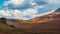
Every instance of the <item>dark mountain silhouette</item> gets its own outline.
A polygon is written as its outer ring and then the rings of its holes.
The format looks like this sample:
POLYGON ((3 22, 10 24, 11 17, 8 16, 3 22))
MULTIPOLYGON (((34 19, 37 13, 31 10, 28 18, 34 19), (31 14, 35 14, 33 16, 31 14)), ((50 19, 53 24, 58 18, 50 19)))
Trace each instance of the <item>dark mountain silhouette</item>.
POLYGON ((60 8, 55 11, 56 12, 60 12, 60 8))

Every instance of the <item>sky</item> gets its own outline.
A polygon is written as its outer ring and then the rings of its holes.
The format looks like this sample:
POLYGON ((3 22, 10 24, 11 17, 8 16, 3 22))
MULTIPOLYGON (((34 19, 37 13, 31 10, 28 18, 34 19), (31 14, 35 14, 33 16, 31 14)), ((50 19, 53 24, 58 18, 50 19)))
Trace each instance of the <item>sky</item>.
POLYGON ((29 20, 33 18, 42 16, 48 14, 52 13, 59 8, 60 8, 60 0, 0 0, 0 18, 3 18, 1 17, 6 18, 16 19, 29 20))

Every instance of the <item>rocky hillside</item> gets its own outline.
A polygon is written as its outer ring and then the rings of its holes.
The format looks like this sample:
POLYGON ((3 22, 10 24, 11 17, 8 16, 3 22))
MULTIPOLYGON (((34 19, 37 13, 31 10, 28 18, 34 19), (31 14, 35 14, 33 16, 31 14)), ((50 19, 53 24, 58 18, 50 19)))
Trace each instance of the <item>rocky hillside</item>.
POLYGON ((45 15, 40 17, 33 18, 32 20, 24 20, 12 19, 7 19, 8 22, 11 22, 12 21, 10 20, 15 21, 19 23, 37 23, 48 22, 55 20, 60 20, 60 9, 59 11, 60 8, 58 9, 54 12, 50 14, 45 15), (10 21, 8 21, 8 20, 9 20, 10 21))
MULTIPOLYGON (((24 34, 60 34, 60 9, 57 9, 56 11, 50 14, 39 17, 34 18, 31 20, 24 20, 12 19, 6 19, 6 25, 5 23, 1 24, 0 25, 0 29, 2 32, 0 32, 0 33, 4 32, 2 33, 6 34, 5 33, 7 30, 7 34, 10 34, 8 32, 10 32, 12 34, 21 34, 19 33, 24 34)), ((0 21, 0 23, 1 23, 1 22, 0 21)))
POLYGON ((17 27, 17 28, 22 28, 22 29, 28 30, 26 32, 30 32, 30 33, 39 33, 39 34, 59 34, 60 33, 60 10, 58 9, 54 12, 50 14, 39 17, 34 18, 32 20, 29 21, 25 21, 23 20, 22 22, 21 21, 18 23, 17 21, 14 25, 15 27, 17 27), (23 21, 24 21, 24 22, 23 21), (26 23, 25 23, 26 22, 26 23))
POLYGON ((58 8, 56 11, 50 14, 49 14, 39 17, 34 18, 30 21, 32 21, 32 23, 37 23, 48 22, 56 20, 60 20, 60 10, 58 8))

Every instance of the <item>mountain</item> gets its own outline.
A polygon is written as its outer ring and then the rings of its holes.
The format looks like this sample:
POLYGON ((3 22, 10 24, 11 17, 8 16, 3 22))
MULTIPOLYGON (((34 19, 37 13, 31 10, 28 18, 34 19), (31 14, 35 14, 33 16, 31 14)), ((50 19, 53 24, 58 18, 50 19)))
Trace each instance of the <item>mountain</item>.
POLYGON ((12 26, 14 22, 23 23, 41 23, 48 22, 56 20, 54 19, 59 20, 60 18, 60 9, 59 11, 60 8, 58 9, 54 12, 53 13, 42 16, 34 18, 30 20, 24 20, 12 19, 6 19, 7 23, 11 24, 12 22, 12 26))
POLYGON ((39 23, 52 21, 56 20, 60 20, 60 9, 59 11, 60 8, 58 9, 54 12, 50 14, 45 15, 40 17, 33 18, 31 21, 34 23, 39 23))
MULTIPOLYGON (((8 25, 13 25, 14 27, 21 28, 27 28, 27 29, 31 27, 35 24, 40 24, 43 23, 43 24, 48 23, 55 23, 53 22, 58 23, 56 22, 60 23, 60 9, 59 11, 60 8, 58 9, 54 12, 50 14, 45 15, 40 17, 33 18, 32 20, 24 20, 12 19, 7 19, 6 21, 8 25)), ((38 25, 34 25, 36 26, 38 25)))
MULTIPOLYGON (((60 8, 58 9, 54 12, 50 14, 45 15, 40 17, 33 18, 32 20, 24 20, 12 19, 2 19, 6 21, 3 21, 6 23, 2 23, 6 26, 3 27, 8 26, 8 29, 10 26, 10 30, 9 30, 11 33, 11 28, 14 32, 15 33, 16 32, 21 33, 21 30, 23 34, 60 34, 60 8), (7 25, 5 25, 5 24, 6 24, 7 25)), ((6 30, 3 28, 2 28, 2 29, 6 30)), ((0 25, 3 26, 2 24, 0 25)), ((1 20, 0 22, 1 24, 1 20)), ((6 29, 7 29, 7 28, 6 27, 6 29)))
POLYGON ((24 21, 20 22, 22 21, 14 23, 14 26, 18 28, 21 28, 27 30, 26 32, 32 32, 30 33, 34 32, 33 33, 46 34, 59 34, 60 32, 60 9, 57 9, 56 11, 50 14, 45 15, 40 17, 33 18, 32 20, 28 21, 22 20, 24 21), (25 22, 26 22, 26 23, 25 24, 25 22))

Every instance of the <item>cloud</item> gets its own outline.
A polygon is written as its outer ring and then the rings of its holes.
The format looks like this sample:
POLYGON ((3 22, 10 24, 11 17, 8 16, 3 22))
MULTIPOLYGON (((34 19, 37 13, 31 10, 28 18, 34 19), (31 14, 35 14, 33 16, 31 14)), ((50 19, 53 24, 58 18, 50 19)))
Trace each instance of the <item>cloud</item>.
POLYGON ((10 1, 5 1, 3 5, 5 9, 6 10, 0 10, 0 16, 8 18, 18 19, 27 20, 40 16, 41 16, 52 13, 58 8, 60 7, 59 3, 60 5, 60 0, 8 0, 10 1))
MULTIPOLYGON (((29 3, 26 4, 24 4, 24 6, 21 7, 20 5, 19 8, 18 7, 15 8, 15 7, 12 6, 12 7, 10 6, 9 7, 7 6, 9 8, 10 7, 11 8, 15 10, 10 11, 11 14, 11 17, 17 18, 16 19, 25 19, 25 20, 28 20, 35 17, 37 15, 38 11, 37 10, 38 8, 43 8, 43 6, 40 6, 38 7, 37 3, 36 6, 33 5, 30 5, 33 6, 33 8, 29 8, 27 9, 25 8, 25 5, 26 5, 26 7, 29 7, 29 3), (21 8, 22 9, 22 8, 25 8, 25 9, 22 11, 21 10, 16 10, 21 8), (18 8, 16 9, 16 8, 18 8)), ((8 4, 9 4, 9 1, 8 4)), ((5 3, 6 4, 6 2, 5 3)), ((30 2, 31 3, 31 2, 30 2)), ((6 6, 6 5, 5 6, 6 6)), ((6 11, 5 12, 6 12, 6 11)))
POLYGON ((15 6, 22 5, 24 2, 24 0, 12 0, 5 2, 4 5, 13 4, 15 6))
POLYGON ((5 17, 3 18, 7 18, 16 19, 27 20, 37 17, 48 14, 52 13, 56 10, 50 11, 52 12, 47 12, 43 14, 42 12, 42 14, 38 14, 37 10, 33 9, 27 9, 23 12, 22 12, 19 10, 10 10, 12 11, 6 10, 0 10, 0 18, 5 17))
POLYGON ((4 2, 4 6, 5 8, 8 7, 8 9, 20 9, 18 10, 23 9, 27 9, 32 7, 28 1, 24 0, 25 1, 21 0, 15 0, 17 1, 13 0, 9 0, 11 1, 6 1, 4 2))
POLYGON ((42 16, 43 15, 44 17, 44 15, 53 13, 55 10, 50 11, 52 12, 45 12, 47 13, 37 15, 37 17, 42 16))
POLYGON ((48 3, 56 4, 60 4, 60 0, 47 0, 48 3))
POLYGON ((6 10, 0 10, 0 16, 7 18, 19 19, 20 19, 24 20, 22 19, 26 20, 30 19, 35 15, 37 15, 37 10, 33 9, 26 9, 26 10, 22 12, 19 10, 10 10, 12 11, 6 10), (29 19, 26 18, 27 16, 28 18, 29 19))
POLYGON ((25 1, 23 0, 10 0, 10 3, 14 5, 20 5, 25 1))
POLYGON ((5 16, 11 16, 11 15, 10 11, 0 10, 0 15, 5 16))

